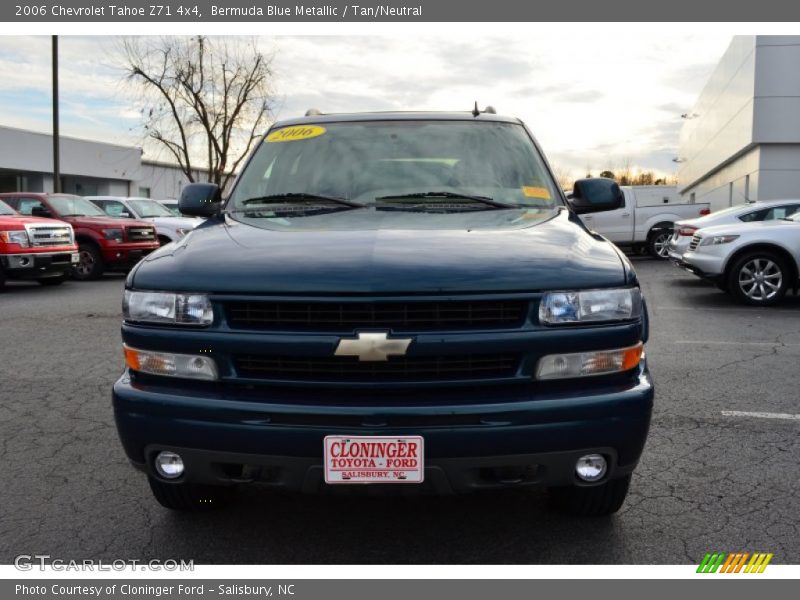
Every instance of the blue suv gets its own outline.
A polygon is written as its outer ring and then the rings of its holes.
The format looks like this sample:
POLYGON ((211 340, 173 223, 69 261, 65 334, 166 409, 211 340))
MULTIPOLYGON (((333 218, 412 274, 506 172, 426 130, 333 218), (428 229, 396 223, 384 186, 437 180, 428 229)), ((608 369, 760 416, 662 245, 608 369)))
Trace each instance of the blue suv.
POLYGON ((619 186, 606 179, 578 180, 568 202, 531 133, 520 120, 477 111, 460 113, 313 114, 275 124, 259 142, 226 200, 214 184, 196 183, 184 187, 180 212, 208 219, 185 237, 150 254, 129 273, 124 294, 122 335, 127 369, 113 387, 113 405, 120 438, 131 463, 146 473, 155 499, 170 509, 206 509, 228 503, 237 485, 251 483, 284 490, 319 492, 336 487, 427 490, 440 493, 546 486, 554 507, 574 514, 603 515, 615 512, 623 502, 647 436, 654 393, 643 350, 649 333, 646 307, 632 264, 611 242, 585 228, 577 214, 615 209, 623 202, 619 186))

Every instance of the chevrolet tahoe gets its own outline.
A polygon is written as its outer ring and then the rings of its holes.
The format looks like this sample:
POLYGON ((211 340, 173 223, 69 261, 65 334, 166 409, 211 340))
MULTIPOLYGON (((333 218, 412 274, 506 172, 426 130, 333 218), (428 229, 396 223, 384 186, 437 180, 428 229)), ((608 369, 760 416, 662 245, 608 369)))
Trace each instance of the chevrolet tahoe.
POLYGON ((312 114, 274 124, 258 143, 226 199, 213 183, 186 185, 180 199, 181 213, 208 219, 182 239, 148 255, 129 273, 124 291, 122 337, 126 368, 113 387, 113 407, 120 440, 131 463, 146 474, 156 500, 170 509, 204 509, 227 504, 237 486, 247 484, 303 492, 406 489, 444 493, 544 486, 555 508, 579 515, 607 515, 621 507, 648 434, 654 391, 644 351, 649 331, 646 305, 632 264, 611 241, 589 230, 577 215, 617 209, 625 202, 618 184, 600 179, 580 180, 568 203, 532 134, 520 120, 477 111, 461 113, 312 114))

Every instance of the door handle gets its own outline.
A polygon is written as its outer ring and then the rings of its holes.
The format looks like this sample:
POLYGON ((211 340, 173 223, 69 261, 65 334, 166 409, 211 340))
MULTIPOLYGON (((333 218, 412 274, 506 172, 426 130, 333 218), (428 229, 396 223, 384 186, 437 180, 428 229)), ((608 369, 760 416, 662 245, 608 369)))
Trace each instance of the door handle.
POLYGON ((622 213, 621 216, 624 217, 629 217, 630 215, 630 213, 622 213))

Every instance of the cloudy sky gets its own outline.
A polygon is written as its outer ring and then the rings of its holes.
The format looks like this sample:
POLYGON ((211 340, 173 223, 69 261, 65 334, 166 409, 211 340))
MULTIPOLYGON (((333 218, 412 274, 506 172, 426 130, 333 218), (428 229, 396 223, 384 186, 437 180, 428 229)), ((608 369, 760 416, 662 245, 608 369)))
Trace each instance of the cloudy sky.
MULTIPOLYGON (((572 37, 567 29, 532 23, 531 36, 505 35, 497 28, 483 37, 460 37, 455 24, 440 37, 405 35, 400 36, 266 37, 259 42, 274 55, 277 119, 300 115, 312 106, 326 112, 373 110, 470 110, 474 101, 495 106, 500 113, 520 117, 531 127, 556 169, 575 175, 625 165, 669 175, 673 173, 682 113, 687 113, 731 39, 726 35, 620 34, 618 28, 607 34, 599 23, 597 35, 572 37)), ((112 37, 60 37, 62 130, 65 135, 142 146, 143 136, 134 99, 115 61, 118 40, 112 37)), ((0 124, 42 131, 50 131, 50 37, 0 37, 0 124)), ((151 158, 167 159, 150 151, 151 158)))

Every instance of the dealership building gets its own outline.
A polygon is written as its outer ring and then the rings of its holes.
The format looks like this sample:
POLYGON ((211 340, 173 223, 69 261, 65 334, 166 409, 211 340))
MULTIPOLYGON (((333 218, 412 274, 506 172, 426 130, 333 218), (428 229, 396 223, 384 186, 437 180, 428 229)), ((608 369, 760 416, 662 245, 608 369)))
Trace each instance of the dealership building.
POLYGON ((736 36, 721 59, 692 109, 684 115, 685 121, 681 133, 677 175, 680 193, 687 201, 711 202, 712 210, 743 203, 747 200, 793 198, 800 196, 800 67, 800 36, 736 36))
MULTIPOLYGON (((84 195, 142 196, 158 199, 172 199, 178 197, 183 186, 190 182, 178 165, 150 160, 143 160, 141 148, 111 144, 60 136, 60 158, 61 188, 63 192, 84 195)), ((39 192, 50 192, 54 191, 52 135, 0 126, 0 192, 24 191, 39 192)), ((199 171, 194 173, 195 180, 202 180, 203 176, 199 171)))

